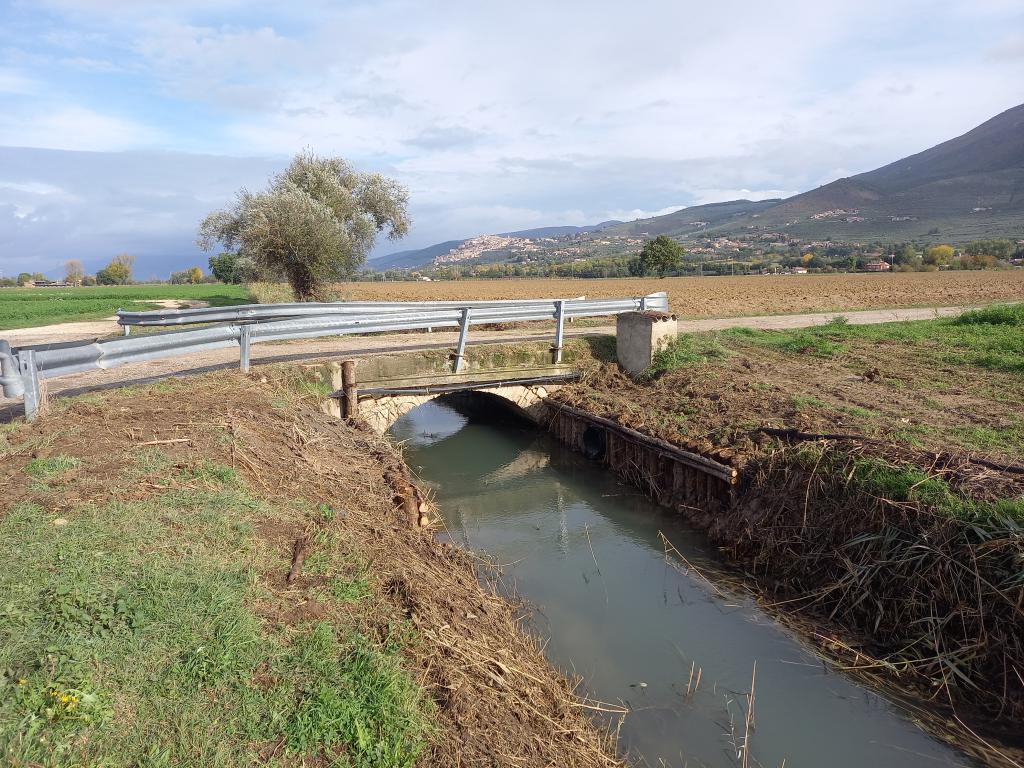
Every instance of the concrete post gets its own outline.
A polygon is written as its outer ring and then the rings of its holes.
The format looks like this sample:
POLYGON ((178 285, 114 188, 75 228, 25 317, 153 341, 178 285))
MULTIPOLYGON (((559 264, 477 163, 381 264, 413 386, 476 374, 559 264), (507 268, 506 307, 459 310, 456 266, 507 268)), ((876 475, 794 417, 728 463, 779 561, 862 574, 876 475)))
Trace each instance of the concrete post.
POLYGON ((677 336, 677 323, 675 315, 653 311, 620 313, 617 317, 616 341, 618 362, 627 373, 633 376, 639 375, 650 366, 656 353, 664 349, 677 336))

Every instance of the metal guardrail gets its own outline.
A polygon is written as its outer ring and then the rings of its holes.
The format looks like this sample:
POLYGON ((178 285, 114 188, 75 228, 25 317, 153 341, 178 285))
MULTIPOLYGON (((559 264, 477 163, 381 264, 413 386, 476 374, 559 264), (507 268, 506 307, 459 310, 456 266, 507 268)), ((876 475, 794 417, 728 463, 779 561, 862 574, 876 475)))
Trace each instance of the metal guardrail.
MULTIPOLYGON (((212 309, 233 311, 230 322, 198 328, 108 339, 90 343, 32 347, 12 350, 8 343, 0 340, 0 384, 6 397, 23 397, 26 417, 34 420, 41 403, 40 381, 85 371, 112 368, 127 364, 238 346, 241 370, 248 371, 252 343, 330 336, 459 327, 459 339, 452 358, 454 372, 461 371, 470 325, 549 320, 555 320, 554 361, 560 363, 566 319, 606 316, 639 310, 668 311, 667 293, 661 292, 642 297, 618 299, 567 299, 494 302, 373 303, 339 305, 297 305, 301 307, 315 306, 322 311, 281 318, 280 312, 293 312, 296 305, 250 305, 212 309)), ((158 324, 175 325, 178 316, 194 323, 215 322, 196 309, 122 314, 143 326, 145 315, 158 324)))
MULTIPOLYGON (((361 301, 320 303, 287 303, 195 308, 176 310, 134 311, 117 310, 118 324, 124 326, 126 336, 132 326, 156 327, 219 322, 237 322, 260 321, 308 316, 333 315, 359 316, 369 313, 423 312, 466 307, 474 309, 484 309, 510 307, 523 308, 527 307, 550 308, 557 299, 525 300, 380 302, 361 301)), ((586 298, 581 296, 567 301, 582 301, 586 298)))

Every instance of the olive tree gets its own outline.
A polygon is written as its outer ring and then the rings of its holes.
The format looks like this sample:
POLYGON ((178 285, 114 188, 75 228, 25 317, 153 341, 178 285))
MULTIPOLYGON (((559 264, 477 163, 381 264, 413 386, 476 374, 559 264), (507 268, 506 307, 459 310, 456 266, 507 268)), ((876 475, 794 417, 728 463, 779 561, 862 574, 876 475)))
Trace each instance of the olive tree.
POLYGON ((359 173, 343 158, 317 156, 308 150, 295 157, 285 171, 272 178, 267 189, 259 194, 240 189, 233 206, 210 214, 200 225, 198 244, 207 251, 219 244, 252 260, 260 273, 286 277, 300 302, 317 299, 328 282, 352 277, 364 262, 379 233, 386 230, 389 239, 398 239, 407 233, 410 222, 407 212, 408 192, 402 185, 379 174, 359 173))

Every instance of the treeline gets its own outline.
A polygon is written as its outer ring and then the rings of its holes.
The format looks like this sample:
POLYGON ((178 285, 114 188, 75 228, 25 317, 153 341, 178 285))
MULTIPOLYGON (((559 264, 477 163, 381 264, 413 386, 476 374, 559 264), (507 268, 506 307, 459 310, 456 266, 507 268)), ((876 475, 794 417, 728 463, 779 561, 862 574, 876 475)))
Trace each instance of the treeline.
MULTIPOLYGON (((920 246, 908 242, 898 243, 873 242, 863 246, 833 245, 825 247, 800 245, 776 246, 764 253, 758 253, 752 248, 744 248, 732 254, 712 254, 683 252, 680 260, 664 271, 666 275, 681 276, 757 274, 803 267, 814 273, 865 271, 870 262, 885 261, 894 271, 975 270, 1010 266, 1019 259, 1024 259, 1024 245, 1005 239, 975 240, 957 248, 948 244, 920 246)), ((366 268, 356 279, 399 281, 420 279, 424 276, 439 280, 525 278, 536 277, 559 278, 603 278, 636 276, 651 273, 644 270, 637 254, 624 254, 612 256, 583 256, 568 260, 535 255, 514 261, 482 263, 474 262, 426 267, 418 271, 388 270, 382 273, 366 268)))

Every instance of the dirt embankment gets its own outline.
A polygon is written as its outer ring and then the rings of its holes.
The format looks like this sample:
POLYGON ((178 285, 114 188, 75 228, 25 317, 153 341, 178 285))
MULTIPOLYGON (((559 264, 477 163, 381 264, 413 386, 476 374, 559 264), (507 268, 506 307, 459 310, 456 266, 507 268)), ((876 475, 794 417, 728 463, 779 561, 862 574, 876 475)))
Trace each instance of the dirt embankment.
MULTIPOLYGON (((263 634, 294 644, 313 625, 328 623, 342 636, 366 637, 374 647, 398 648, 401 663, 424 696, 425 747, 416 764, 427 766, 612 766, 613 744, 591 724, 569 684, 547 664, 537 643, 522 631, 519 610, 480 584, 474 559, 453 545, 443 544, 409 518, 403 499, 402 459, 376 435, 329 418, 274 373, 267 379, 220 373, 63 401, 36 424, 8 427, 0 437, 0 484, 4 489, 4 515, 38 508, 65 531, 94 520, 102 505, 129 505, 169 498, 188 506, 197 493, 238 486, 260 513, 252 528, 235 526, 251 559, 255 613, 263 634), (357 596, 338 599, 339 584, 348 591, 353 583, 365 585, 357 596), (358 571, 355 583, 328 577, 346 568, 358 571)), ((231 729, 234 721, 225 713, 220 740, 258 764, 290 756, 286 765, 327 764, 352 745, 314 742, 296 755, 294 734, 259 742, 231 729)), ((266 695, 288 681, 269 661, 255 665, 250 678, 231 682, 247 696, 266 695)), ((117 702, 109 728, 160 730, 160 723, 131 722, 130 695, 102 689, 96 697, 117 702)), ((68 750, 102 750, 106 732, 86 722, 68 743, 68 750)), ((152 556, 167 557, 190 549, 188 529, 182 529, 180 543, 156 547, 152 556)), ((408 764, 401 757, 380 755, 360 765, 408 764)), ((0 718, 0 737, 19 739, 14 722, 0 718)), ((318 695, 316 706, 328 706, 333 695, 329 688, 318 695)), ((46 669, 25 674, 28 688, 46 669)), ((375 727, 372 722, 360 725, 360 740, 375 727)), ((160 524, 176 526, 173 514, 160 524)), ((214 703, 221 693, 210 687, 214 703)), ((311 695, 300 686, 295 695, 311 695)))

